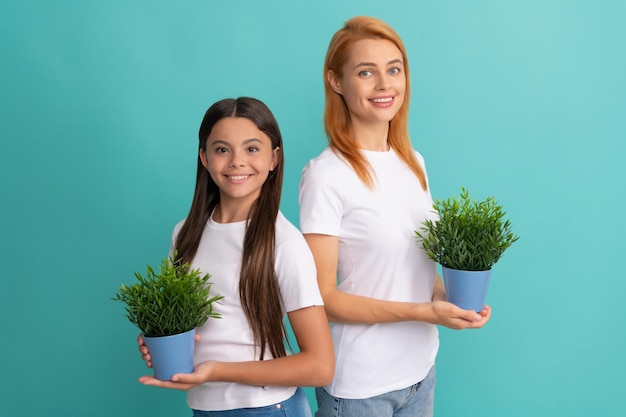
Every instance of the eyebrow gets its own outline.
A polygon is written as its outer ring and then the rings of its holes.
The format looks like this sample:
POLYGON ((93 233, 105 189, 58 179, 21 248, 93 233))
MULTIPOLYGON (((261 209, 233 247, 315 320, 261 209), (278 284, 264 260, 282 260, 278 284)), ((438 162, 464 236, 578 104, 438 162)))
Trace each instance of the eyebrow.
MULTIPOLYGON (((374 67, 378 66, 374 63, 370 62, 361 62, 354 67, 355 69, 361 67, 374 67)), ((394 59, 386 63, 387 66, 394 64, 397 64, 404 65, 402 60, 400 59, 394 59)))
MULTIPOLYGON (((229 145, 230 147, 230 143, 225 140, 219 139, 217 139, 209 143, 211 146, 216 144, 220 144, 229 145)), ((253 138, 247 139, 242 143, 245 145, 249 144, 253 142, 257 142, 262 143, 262 141, 258 138, 253 138)))

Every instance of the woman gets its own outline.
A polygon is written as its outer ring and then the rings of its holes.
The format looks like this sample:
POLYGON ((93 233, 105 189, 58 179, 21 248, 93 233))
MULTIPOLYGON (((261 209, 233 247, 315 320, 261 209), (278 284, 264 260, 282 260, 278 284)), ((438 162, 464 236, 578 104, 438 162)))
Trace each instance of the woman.
POLYGON ((490 318, 489 306, 480 312, 465 311, 445 301, 445 290, 436 272, 436 266, 422 250, 413 233, 427 217, 432 216, 432 200, 422 156, 411 147, 407 127, 410 87, 407 57, 402 41, 392 28, 378 19, 367 17, 351 18, 332 38, 326 56, 324 68, 326 104, 324 118, 329 147, 307 164, 302 174, 299 197, 301 230, 314 256, 320 288, 329 320, 334 322, 332 330, 337 370, 332 384, 316 390, 319 409, 316 416, 430 416, 433 412, 435 376, 434 364, 439 342, 436 324, 458 329, 482 327, 490 318))
MULTIPOLYGON (((188 391, 188 403, 196 417, 273 416, 305 417, 312 415, 305 395, 299 386, 323 385, 331 380, 334 367, 332 341, 315 276, 315 266, 309 249, 300 232, 279 211, 283 173, 282 138, 276 121, 269 109, 257 99, 243 97, 218 101, 208 109, 200 126, 196 186, 189 215, 175 227, 170 256, 212 275, 212 292, 225 298, 213 308, 223 318, 210 320, 195 331, 200 336, 196 345, 193 374, 175 374, 170 381, 160 381, 151 376, 140 377, 143 384, 188 391), (284 346, 285 334, 283 320, 287 313, 300 351, 289 356, 284 346)), ((151 366, 149 353, 141 335, 138 340, 143 359, 151 366)))

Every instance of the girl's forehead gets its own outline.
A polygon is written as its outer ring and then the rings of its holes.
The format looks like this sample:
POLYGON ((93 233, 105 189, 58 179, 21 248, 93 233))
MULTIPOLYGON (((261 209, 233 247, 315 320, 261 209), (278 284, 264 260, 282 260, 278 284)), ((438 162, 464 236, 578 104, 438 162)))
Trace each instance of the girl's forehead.
POLYGON ((210 136, 218 133, 222 134, 226 134, 238 136, 245 133, 250 132, 261 132, 254 122, 249 119, 241 117, 228 117, 220 120, 213 126, 210 136))
POLYGON ((208 144, 217 142, 238 143, 248 142, 252 140, 255 140, 259 142, 271 142, 270 138, 262 131, 258 128, 254 122, 249 119, 242 117, 228 117, 220 120, 214 125, 207 139, 208 144))

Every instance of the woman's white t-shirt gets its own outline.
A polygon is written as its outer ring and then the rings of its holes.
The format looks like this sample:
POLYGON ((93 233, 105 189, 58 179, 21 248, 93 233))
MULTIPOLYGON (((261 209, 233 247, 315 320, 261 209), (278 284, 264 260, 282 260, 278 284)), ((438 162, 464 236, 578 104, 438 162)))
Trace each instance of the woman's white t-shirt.
MULTIPOLYGON (((436 274, 436 264, 426 256, 414 234, 425 218, 434 218, 433 203, 429 190, 423 190, 418 179, 393 150, 386 152, 363 151, 373 170, 375 186, 372 190, 365 186, 348 164, 328 148, 316 158, 310 161, 303 170, 299 192, 300 214, 300 228, 303 234, 319 234, 339 236, 338 290, 372 298, 404 302, 426 303, 431 301, 436 274)), ((383 324, 358 324, 332 323, 332 331, 336 360, 335 380, 325 389, 333 396, 351 399, 365 398, 408 387, 422 380, 434 364, 439 342, 436 326, 423 322, 413 321, 383 324)), ((417 158, 425 172, 422 156, 416 152, 417 158)))

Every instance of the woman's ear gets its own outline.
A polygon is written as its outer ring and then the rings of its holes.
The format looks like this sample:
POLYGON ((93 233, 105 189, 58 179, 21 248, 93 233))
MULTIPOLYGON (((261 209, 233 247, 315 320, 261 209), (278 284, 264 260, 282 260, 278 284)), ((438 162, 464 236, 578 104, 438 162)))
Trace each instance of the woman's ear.
POLYGON ((331 70, 328 70, 326 76, 328 82, 332 90, 339 94, 341 94, 341 90, 339 80, 335 73, 331 70))

